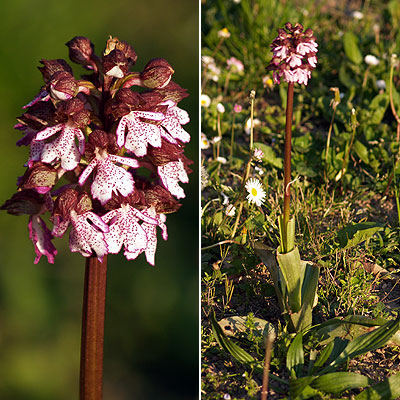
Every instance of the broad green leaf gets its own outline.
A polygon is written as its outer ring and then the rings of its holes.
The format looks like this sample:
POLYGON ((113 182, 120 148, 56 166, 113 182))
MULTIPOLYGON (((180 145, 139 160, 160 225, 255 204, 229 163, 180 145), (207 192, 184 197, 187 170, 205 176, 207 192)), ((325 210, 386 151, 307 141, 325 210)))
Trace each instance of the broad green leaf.
POLYGON ((300 376, 302 372, 304 364, 304 356, 303 345, 302 341, 303 337, 302 333, 298 333, 293 340, 290 345, 288 349, 286 360, 286 365, 292 377, 295 378, 300 376))
POLYGON ((361 388, 370 385, 375 381, 367 377, 360 374, 349 372, 335 372, 322 375, 317 378, 310 383, 310 386, 315 389, 324 392, 338 394, 346 390, 350 390, 356 388, 361 388))
POLYGON ((371 117, 368 121, 369 124, 378 125, 382 120, 387 108, 389 104, 389 95, 386 93, 382 93, 374 97, 370 104, 369 109, 372 113, 371 117))
POLYGON ((329 357, 332 352, 334 346, 334 342, 332 341, 327 345, 326 345, 320 353, 318 358, 316 360, 311 371, 309 371, 309 375, 312 374, 327 361, 329 357))
POLYGON ((347 345, 341 353, 325 368, 321 372, 321 374, 334 371, 338 366, 350 359, 369 351, 373 351, 383 346, 387 343, 400 327, 400 316, 392 321, 390 321, 376 329, 358 337, 353 340, 349 341, 347 345))
POLYGON ((400 398, 400 373, 396 373, 398 374, 393 375, 381 382, 365 390, 353 398, 356 400, 392 400, 400 398))
POLYGON ((268 163, 275 167, 279 169, 283 169, 283 159, 279 157, 277 157, 272 147, 259 142, 254 143, 254 148, 258 148, 263 151, 264 155, 263 158, 263 162, 268 163))
POLYGON ((347 249, 355 246, 371 238, 375 233, 384 229, 383 225, 378 223, 372 222, 363 222, 349 225, 343 228, 338 232, 337 236, 340 245, 343 249, 347 249))
POLYGON ((358 140, 355 140, 353 147, 355 151, 358 156, 364 163, 369 164, 368 150, 367 147, 358 140))
POLYGON ((295 379, 290 379, 290 398, 296 399, 306 399, 312 397, 317 394, 315 389, 313 389, 309 386, 311 382, 316 378, 312 376, 308 376, 304 377, 295 379))
POLYGON ((227 338, 220 327, 215 318, 215 314, 213 312, 210 317, 210 320, 214 337, 218 343, 224 350, 228 352, 238 361, 242 363, 254 363, 255 359, 251 355, 234 343, 227 338))
POLYGON ((350 31, 348 31, 343 35, 343 39, 344 49, 346 55, 353 63, 357 64, 361 64, 363 60, 362 54, 358 46, 358 39, 356 35, 350 31))
POLYGON ((301 291, 304 275, 305 265, 301 263, 299 251, 296 246, 292 251, 284 254, 277 252, 277 258, 280 269, 284 283, 287 289, 288 302, 292 312, 298 312, 301 307, 301 291))
MULTIPOLYGON (((347 71, 346 69, 346 65, 347 64, 343 63, 340 65, 339 72, 339 79, 342 84, 348 88, 350 88, 355 87, 356 83, 351 77, 347 71)), ((337 117, 339 121, 344 122, 346 121, 345 113, 338 106, 337 111, 337 117)))

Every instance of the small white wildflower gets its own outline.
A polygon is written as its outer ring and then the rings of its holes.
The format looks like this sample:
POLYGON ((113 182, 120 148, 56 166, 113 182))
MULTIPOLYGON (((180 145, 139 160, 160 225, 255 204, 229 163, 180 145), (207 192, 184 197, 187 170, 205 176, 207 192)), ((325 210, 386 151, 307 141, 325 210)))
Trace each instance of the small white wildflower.
POLYGON ((221 193, 221 194, 224 199, 222 203, 224 205, 228 205, 229 203, 229 196, 228 196, 222 192, 221 193))
POLYGON ((226 207, 225 214, 225 215, 230 217, 234 217, 236 212, 236 207, 235 207, 231 204, 230 204, 226 207))
POLYGON ((259 175, 261 176, 264 175, 264 171, 261 167, 256 165, 254 168, 255 172, 259 175))
POLYGON ((363 15, 364 16, 362 12, 355 10, 357 11, 353 11, 351 15, 352 15, 353 18, 359 20, 363 19, 363 15))
MULTIPOLYGON (((223 400, 231 400, 231 396, 227 393, 225 393, 223 397, 223 400)), ((234 0, 235 3, 240 3, 240 0, 234 0)))
POLYGON ((248 193, 247 198, 249 204, 254 203, 258 206, 261 206, 265 199, 266 195, 266 193, 262 186, 262 185, 258 179, 252 178, 246 182, 246 183, 245 187, 248 193))
POLYGON ((234 71, 241 73, 244 71, 244 66, 242 62, 234 57, 232 57, 227 60, 227 64, 229 68, 230 68, 234 71))
POLYGON ((216 136, 212 138, 211 141, 212 144, 215 144, 221 141, 222 138, 220 136, 216 136))
POLYGON ((216 107, 218 112, 220 113, 224 113, 225 112, 225 108, 222 103, 218 103, 216 107))
MULTIPOLYGON (((249 135, 250 135, 251 127, 251 118, 250 118, 246 121, 244 129, 246 134, 249 135)), ((257 127, 261 125, 261 121, 259 119, 255 118, 253 120, 253 128, 257 127)))
POLYGON ((340 94, 340 99, 343 99, 345 95, 342 91, 340 94))
POLYGON ((379 64, 379 59, 373 55, 369 54, 365 56, 364 60, 366 64, 371 66, 375 66, 379 64))
POLYGON ((218 157, 217 156, 216 161, 217 161, 221 163, 221 164, 225 164, 227 163, 227 159, 224 157, 220 157, 222 156, 218 157))
POLYGON ((377 80, 376 83, 378 89, 381 90, 381 89, 385 90, 386 88, 386 82, 383 80, 377 80))
MULTIPOLYGON (((242 1, 240 0, 234 0, 232 1, 236 4, 238 4, 242 1)), ((229 396, 229 395, 228 394, 228 396, 229 396)))
POLYGON ((224 38, 229 38, 231 35, 227 28, 223 28, 222 30, 218 31, 217 35, 219 36, 217 37, 224 38))
POLYGON ((200 103, 202 107, 208 108, 210 106, 211 102, 211 100, 209 96, 205 94, 201 94, 200 103))
POLYGON ((214 64, 215 66, 215 61, 213 57, 205 55, 204 54, 201 58, 203 64, 207 66, 211 64, 214 64))
POLYGON ((204 150, 208 149, 210 146, 210 142, 204 133, 201 133, 201 149, 204 150))
POLYGON ((264 153, 261 149, 255 148, 253 154, 256 161, 262 161, 263 157, 264 157, 264 153))

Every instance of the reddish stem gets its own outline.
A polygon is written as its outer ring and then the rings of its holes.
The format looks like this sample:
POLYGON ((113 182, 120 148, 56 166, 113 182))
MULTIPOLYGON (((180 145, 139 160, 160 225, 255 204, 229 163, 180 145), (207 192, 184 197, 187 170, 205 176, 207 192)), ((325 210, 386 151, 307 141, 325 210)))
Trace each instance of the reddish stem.
POLYGON ((104 256, 102 263, 95 257, 87 258, 86 263, 84 289, 82 317, 81 355, 80 374, 80 400, 102 400, 103 360, 104 324, 105 308, 106 286, 107 262, 107 256, 104 256))
POLYGON ((284 148, 284 230, 286 231, 287 224, 290 218, 290 190, 289 185, 291 181, 291 149, 292 131, 293 109, 293 98, 294 96, 293 91, 294 87, 294 83, 289 83, 288 86, 287 96, 286 119, 285 139, 284 148))

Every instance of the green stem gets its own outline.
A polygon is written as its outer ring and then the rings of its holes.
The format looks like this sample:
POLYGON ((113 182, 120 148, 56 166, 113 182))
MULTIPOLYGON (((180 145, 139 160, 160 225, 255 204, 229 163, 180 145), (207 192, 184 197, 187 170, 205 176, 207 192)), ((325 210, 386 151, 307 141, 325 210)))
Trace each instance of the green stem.
POLYGON ((80 400, 102 400, 103 374, 103 353, 104 331, 105 304, 106 290, 107 256, 104 256, 102 263, 95 257, 86 258, 85 278, 82 315, 81 357, 80 370, 80 400))
POLYGON ((294 83, 289 83, 288 86, 287 98, 286 117, 285 139, 284 148, 284 208, 283 212, 284 232, 286 232, 286 228, 290 218, 290 187, 291 177, 291 149, 292 131, 293 109, 294 83))

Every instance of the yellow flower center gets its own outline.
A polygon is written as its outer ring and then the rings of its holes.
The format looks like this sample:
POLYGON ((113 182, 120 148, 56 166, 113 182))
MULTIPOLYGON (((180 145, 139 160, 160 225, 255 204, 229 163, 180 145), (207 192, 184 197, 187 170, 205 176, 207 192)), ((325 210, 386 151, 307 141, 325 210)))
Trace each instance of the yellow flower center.
POLYGON ((251 190, 251 194, 255 197, 257 196, 257 189, 256 188, 252 188, 251 190))

